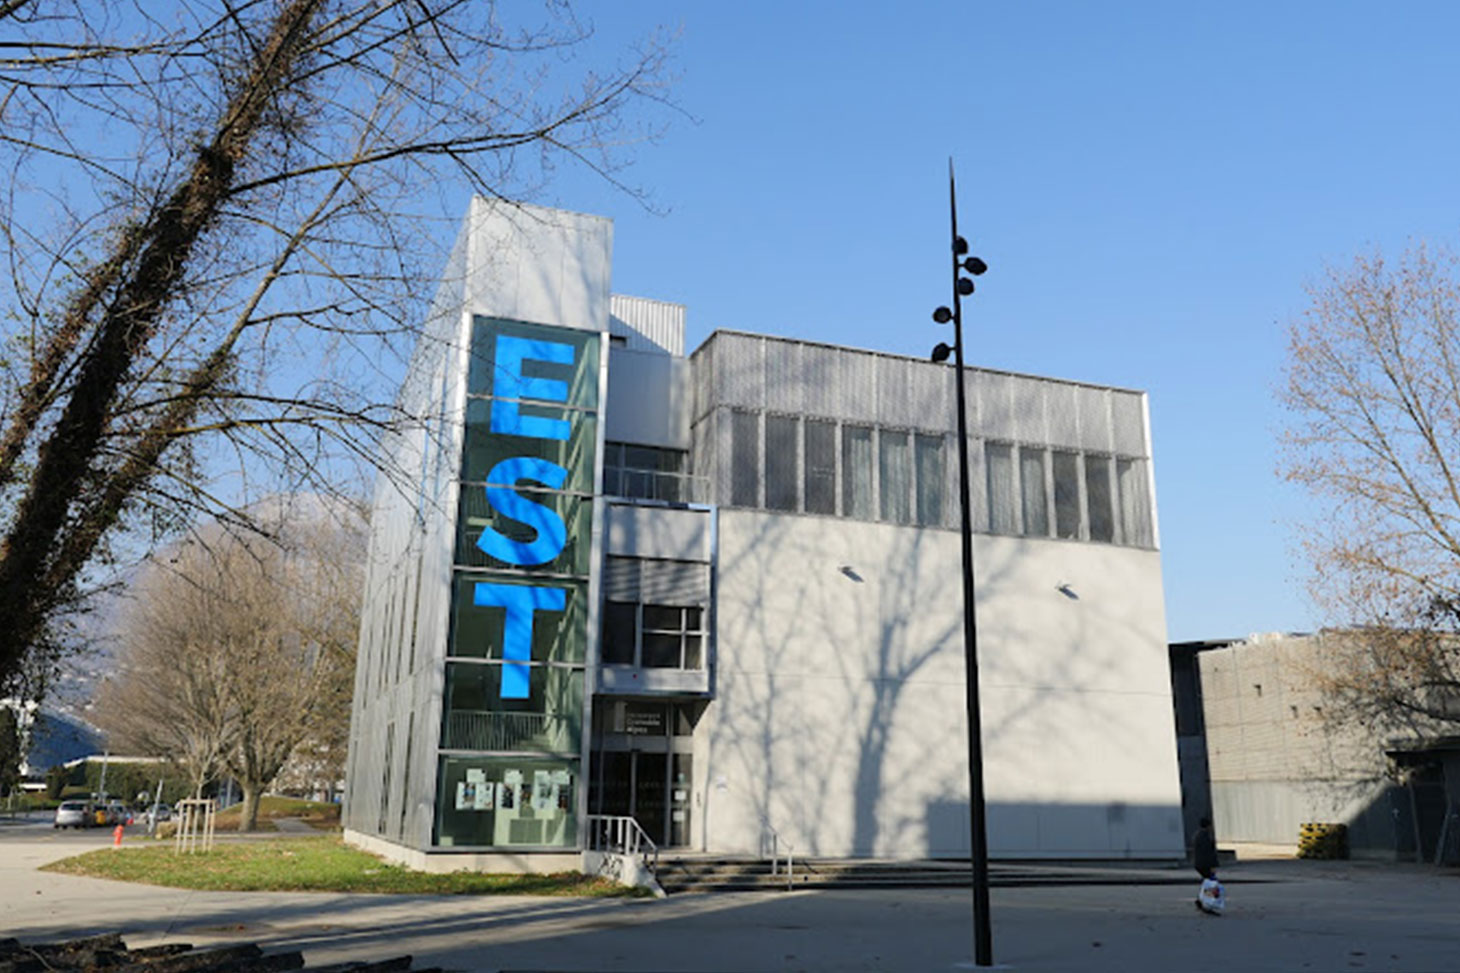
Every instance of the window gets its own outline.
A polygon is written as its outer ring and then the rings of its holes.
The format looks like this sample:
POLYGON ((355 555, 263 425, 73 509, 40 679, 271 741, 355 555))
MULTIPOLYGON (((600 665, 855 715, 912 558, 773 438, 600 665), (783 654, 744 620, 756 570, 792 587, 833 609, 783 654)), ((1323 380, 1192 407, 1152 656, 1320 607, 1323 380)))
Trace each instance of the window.
POLYGON ((601 657, 604 664, 633 665, 635 656, 637 627, 637 606, 629 603, 607 602, 605 605, 601 657))
POLYGON ((794 511, 798 509, 797 483, 797 418, 782 416, 767 416, 765 420, 766 450, 766 493, 765 504, 768 509, 794 511))
POLYGON ((917 486, 917 523, 927 526, 938 526, 944 522, 944 497, 946 482, 946 469, 944 459, 944 436, 918 434, 915 439, 915 451, 917 486))
POLYGON ((1017 534, 1017 495, 1015 489, 1012 447, 1006 444, 986 443, 985 448, 989 513, 989 531, 998 534, 1017 534))
POLYGON ((1045 537, 1049 536, 1049 523, 1045 471, 1046 467, 1045 454, 1043 450, 1020 447, 1020 475, 1023 524, 1023 532, 1025 536, 1045 537))
POLYGON ((1079 485, 1079 456, 1074 453, 1057 451, 1052 454, 1053 463, 1056 536, 1066 539, 1078 539, 1081 535, 1082 518, 1079 485))
POLYGON ((605 448, 604 471, 604 493, 635 499, 644 499, 677 502, 693 499, 686 485, 687 455, 685 451, 621 443, 606 443, 605 448))
POLYGON ((807 419, 804 424, 804 469, 805 509, 807 513, 836 514, 836 427, 833 422, 807 419))
POLYGON ((618 665, 636 665, 646 668, 703 669, 704 609, 698 606, 674 606, 609 602, 606 605, 603 636, 603 663, 618 665))
POLYGON ((909 452, 909 438, 907 433, 882 430, 879 437, 880 503, 882 520, 897 523, 910 523, 912 519, 911 512, 911 466, 909 452))
POLYGON ((1093 542, 1114 542, 1115 524, 1110 481, 1110 461, 1108 457, 1086 455, 1084 459, 1090 538, 1093 542))
POLYGON ((873 500, 873 469, 872 430, 866 427, 844 426, 842 431, 843 483, 843 515, 852 519, 872 520, 874 515, 873 500))
POLYGON ((746 507, 759 507, 760 456, 759 445, 759 416, 754 412, 733 411, 732 417, 731 505, 746 507))

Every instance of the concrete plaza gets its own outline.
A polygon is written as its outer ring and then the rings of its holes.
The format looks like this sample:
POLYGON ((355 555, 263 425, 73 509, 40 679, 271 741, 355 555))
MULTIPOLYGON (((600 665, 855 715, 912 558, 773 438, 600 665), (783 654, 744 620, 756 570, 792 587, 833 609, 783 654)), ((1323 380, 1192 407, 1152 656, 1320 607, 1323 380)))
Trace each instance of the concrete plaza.
MULTIPOLYGON (((0 826, 0 934, 33 941, 121 931, 133 947, 166 940, 216 944, 251 940, 269 948, 301 948, 310 964, 412 953, 418 964, 473 971, 912 971, 968 968, 971 952, 969 894, 960 890, 898 889, 697 894, 658 900, 588 900, 530 897, 444 897, 279 893, 202 893, 56 875, 36 871, 37 866, 102 844, 99 834, 54 834, 47 825, 0 826)), ((1192 907, 1196 881, 1183 885, 1128 884, 995 888, 992 893, 994 953, 1005 969, 1102 971, 1367 970, 1412 971, 1460 970, 1460 873, 1409 865, 1271 860, 1237 864, 1226 870, 1230 911, 1223 918, 1204 917, 1192 907)))

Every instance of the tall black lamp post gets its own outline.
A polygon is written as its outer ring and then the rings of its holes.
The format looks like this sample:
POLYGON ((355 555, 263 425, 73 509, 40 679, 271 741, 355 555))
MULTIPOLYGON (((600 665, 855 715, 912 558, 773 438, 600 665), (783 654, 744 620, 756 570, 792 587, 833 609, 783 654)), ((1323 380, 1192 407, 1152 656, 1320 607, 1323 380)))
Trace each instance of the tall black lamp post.
POLYGON ((962 570, 966 674, 971 847, 975 963, 979 966, 992 966, 992 957, 985 797, 984 799, 974 586, 974 570, 967 431, 964 353, 961 318, 961 298, 975 292, 973 277, 983 274, 988 267, 980 257, 968 255, 968 242, 958 234, 953 164, 950 157, 949 172, 953 296, 952 309, 941 305, 932 314, 937 324, 953 323, 954 345, 938 342, 931 355, 933 362, 945 362, 952 353, 956 368, 956 391, 961 521, 962 570))

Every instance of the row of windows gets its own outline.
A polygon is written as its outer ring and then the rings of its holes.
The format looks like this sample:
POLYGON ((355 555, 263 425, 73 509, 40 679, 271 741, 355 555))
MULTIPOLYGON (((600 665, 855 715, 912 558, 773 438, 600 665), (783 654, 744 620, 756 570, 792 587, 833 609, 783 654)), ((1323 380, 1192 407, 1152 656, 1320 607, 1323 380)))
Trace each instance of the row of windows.
POLYGON ((758 413, 737 411, 731 413, 731 505, 742 506, 932 526, 943 525, 947 515, 945 437, 789 416, 769 415, 764 416, 764 464, 761 460, 761 417, 758 413))
MULTIPOLYGON (((731 413, 730 505, 928 526, 951 526, 957 512, 956 492, 950 497, 949 436, 737 410, 731 413)), ((991 442, 984 444, 984 528, 993 533, 1071 539, 1147 547, 1154 546, 1146 463, 1141 459, 991 442)))
POLYGON ((1153 546, 1146 464, 1142 460, 1002 443, 984 444, 988 527, 991 533, 1083 540, 1143 547, 1153 546))

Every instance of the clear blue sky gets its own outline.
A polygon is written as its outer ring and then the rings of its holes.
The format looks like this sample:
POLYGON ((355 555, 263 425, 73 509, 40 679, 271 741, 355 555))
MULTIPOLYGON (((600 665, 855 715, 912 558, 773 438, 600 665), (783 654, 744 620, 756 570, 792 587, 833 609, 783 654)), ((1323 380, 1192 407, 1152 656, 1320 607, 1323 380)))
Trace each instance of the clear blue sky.
POLYGON ((589 0, 578 7, 605 44, 625 43, 661 24, 678 30, 676 102, 695 119, 676 123, 661 144, 640 148, 630 179, 648 188, 666 215, 653 215, 594 180, 566 172, 542 201, 615 218, 615 291, 686 303, 692 345, 720 326, 920 355, 945 336, 928 312, 948 299, 946 167, 950 154, 959 168, 961 227, 991 268, 968 307, 971 361, 979 365, 1144 389, 1150 395, 1170 637, 1193 640, 1316 626, 1294 549, 1309 502, 1278 479, 1275 436, 1284 416, 1272 393, 1281 379, 1286 324, 1304 309, 1306 285, 1366 249, 1398 250, 1413 240, 1454 241, 1460 202, 1460 4, 1236 3, 1209 5, 1162 3, 684 3, 589 0))

